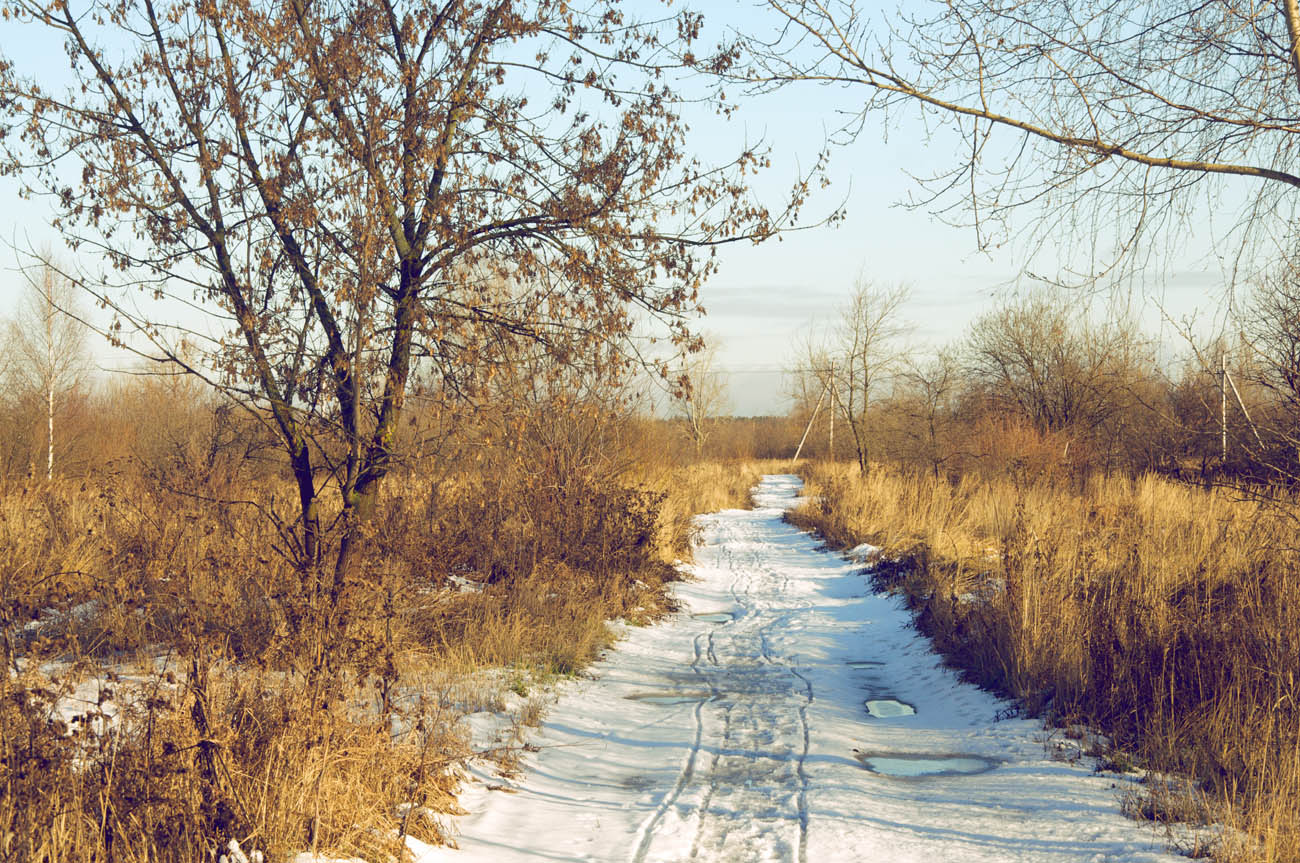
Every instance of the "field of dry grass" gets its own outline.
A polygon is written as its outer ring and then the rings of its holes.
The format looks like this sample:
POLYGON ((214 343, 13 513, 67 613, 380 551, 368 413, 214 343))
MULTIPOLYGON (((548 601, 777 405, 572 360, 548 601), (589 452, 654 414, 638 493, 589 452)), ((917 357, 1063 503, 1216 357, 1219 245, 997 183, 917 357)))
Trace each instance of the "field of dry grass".
POLYGON ((440 813, 454 811, 459 772, 469 758, 490 759, 511 770, 511 747, 475 751, 460 719, 467 713, 515 704, 518 723, 536 722, 539 701, 519 699, 541 680, 578 671, 611 642, 610 618, 649 621, 670 607, 671 561, 689 555, 690 515, 722 506, 743 506, 759 468, 753 465, 657 465, 648 459, 614 477, 579 476, 566 488, 506 468, 472 466, 429 483, 416 470, 393 480, 365 562, 336 597, 279 553, 276 526, 254 502, 289 493, 286 482, 264 472, 220 478, 130 470, 77 479, 11 481, 0 487, 0 718, 0 858, 39 861, 189 861, 209 858, 214 843, 234 838, 277 859, 310 848, 371 859, 391 859, 404 834, 440 842, 440 813))
POLYGON ((1192 801, 1156 782, 1128 807, 1138 817, 1212 818, 1233 826, 1215 854, 1226 861, 1294 861, 1300 858, 1300 551, 1295 542, 1299 504, 1263 504, 1152 477, 1096 480, 1083 487, 971 477, 955 484, 923 474, 876 466, 867 476, 840 466, 807 470, 809 503, 793 517, 839 547, 869 542, 884 548, 878 581, 905 594, 920 624, 950 661, 975 680, 1062 724, 1086 723, 1102 729, 1115 743, 1111 764, 1133 763, 1152 773, 1175 772, 1192 778, 1192 801))

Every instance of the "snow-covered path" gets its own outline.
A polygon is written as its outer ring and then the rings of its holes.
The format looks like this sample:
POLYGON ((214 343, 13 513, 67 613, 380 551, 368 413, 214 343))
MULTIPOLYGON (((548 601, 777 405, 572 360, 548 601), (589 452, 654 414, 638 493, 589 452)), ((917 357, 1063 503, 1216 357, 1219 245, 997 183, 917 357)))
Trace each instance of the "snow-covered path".
POLYGON ((702 538, 691 571, 697 580, 677 586, 685 610, 659 626, 635 629, 594 669, 595 679, 564 684, 512 794, 474 782, 460 801, 472 813, 457 820, 460 850, 434 849, 429 861, 809 861, 1174 861, 1149 830, 1121 816, 1114 777, 1092 775, 1087 758, 1075 765, 1049 757, 1039 722, 993 719, 1003 703, 956 680, 908 625, 908 615, 894 599, 872 595, 857 566, 818 549, 816 541, 781 520, 783 509, 793 504, 800 481, 793 476, 765 477, 751 511, 732 510, 701 517, 702 538))

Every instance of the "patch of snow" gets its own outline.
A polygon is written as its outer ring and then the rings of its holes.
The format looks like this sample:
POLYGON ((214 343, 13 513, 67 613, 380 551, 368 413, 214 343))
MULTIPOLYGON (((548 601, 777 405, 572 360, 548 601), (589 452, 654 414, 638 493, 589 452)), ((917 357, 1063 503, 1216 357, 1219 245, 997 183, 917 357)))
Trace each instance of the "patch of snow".
POLYGON ((455 575, 450 575, 449 580, 456 586, 457 592, 482 592, 485 586, 483 582, 477 581, 463 576, 455 575))
POLYGON ((38 619, 30 621, 23 625, 22 632, 29 637, 38 637, 49 629, 67 621, 83 623, 91 619, 99 610, 101 603, 97 600, 91 600, 77 604, 66 612, 61 611, 55 608, 46 608, 42 610, 38 619))
POLYGON ((847 559, 860 563, 865 563, 874 562, 879 559, 882 549, 869 543, 862 543, 843 553, 847 559))
POLYGON ((263 863, 264 856, 260 849, 245 853, 236 839, 230 839, 224 851, 217 856, 217 863, 263 863))

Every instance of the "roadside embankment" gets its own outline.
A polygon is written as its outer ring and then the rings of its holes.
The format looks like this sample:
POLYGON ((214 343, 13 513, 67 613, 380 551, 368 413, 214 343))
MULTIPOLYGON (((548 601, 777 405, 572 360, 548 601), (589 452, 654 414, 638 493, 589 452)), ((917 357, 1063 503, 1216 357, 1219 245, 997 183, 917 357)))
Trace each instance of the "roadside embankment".
POLYGON ((1028 713, 1044 713, 1052 722, 1091 724, 1112 738, 1111 767, 1131 760, 1152 774, 1175 772, 1195 779, 1190 785, 1152 782, 1143 798, 1128 801, 1134 816, 1160 819, 1215 818, 1253 838, 1220 845, 1216 857, 1234 861, 1292 861, 1300 859, 1300 591, 1300 557, 1296 528, 1300 505, 1243 501, 1226 492, 1200 490, 1153 477, 1095 480, 1083 488, 968 477, 957 483, 878 465, 865 475, 843 466, 812 466, 805 470, 807 504, 789 517, 841 548, 868 542, 883 549, 877 582, 906 596, 920 627, 949 661, 982 685, 1016 699, 1028 713))

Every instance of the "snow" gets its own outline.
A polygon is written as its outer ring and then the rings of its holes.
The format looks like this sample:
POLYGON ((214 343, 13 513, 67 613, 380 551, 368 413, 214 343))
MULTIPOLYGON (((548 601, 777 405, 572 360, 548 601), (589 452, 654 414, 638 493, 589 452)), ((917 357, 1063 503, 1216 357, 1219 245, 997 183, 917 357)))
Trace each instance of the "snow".
POLYGON ((483 582, 471 579, 467 577, 456 575, 451 575, 450 580, 454 586, 455 592, 471 592, 478 593, 483 591, 485 586, 483 582))
POLYGON ((108 663, 97 666, 85 666, 63 659, 36 664, 20 659, 17 663, 20 674, 35 674, 38 690, 53 695, 49 708, 48 718, 61 720, 69 730, 88 726, 96 736, 102 736, 117 727, 124 706, 146 697, 155 696, 171 688, 168 656, 158 656, 150 660, 153 669, 132 663, 108 663))
POLYGON ((862 563, 871 562, 877 560, 881 552, 880 547, 867 543, 862 543, 843 553, 850 560, 862 563))
POLYGON ((560 683, 557 702, 531 741, 539 751, 524 758, 522 776, 506 779, 481 769, 459 800, 470 814, 453 820, 459 848, 412 848, 419 863, 454 861, 790 861, 1052 861, 1176 861, 1151 828, 1122 817, 1119 796, 1133 779, 1093 773, 1086 759, 1059 760, 1039 722, 993 719, 1007 704, 957 680, 909 625, 909 615, 896 599, 871 593, 858 563, 818 550, 817 542, 781 520, 800 487, 795 476, 771 476, 755 490, 755 510, 735 510, 699 517, 702 543, 689 570, 696 578, 676 586, 684 611, 661 625, 627 629, 625 639, 594 667, 594 678, 560 683), (891 700, 916 710, 868 713, 865 700, 891 700))
POLYGON ((264 857, 262 852, 256 850, 246 854, 235 839, 230 839, 223 853, 218 854, 217 863, 263 863, 264 857))

